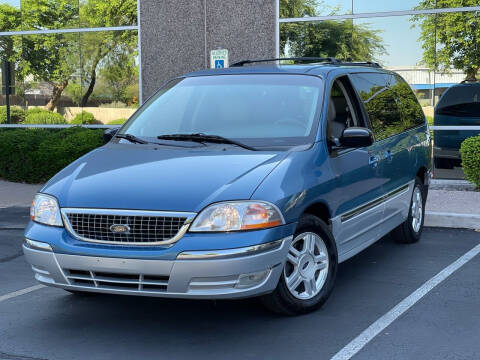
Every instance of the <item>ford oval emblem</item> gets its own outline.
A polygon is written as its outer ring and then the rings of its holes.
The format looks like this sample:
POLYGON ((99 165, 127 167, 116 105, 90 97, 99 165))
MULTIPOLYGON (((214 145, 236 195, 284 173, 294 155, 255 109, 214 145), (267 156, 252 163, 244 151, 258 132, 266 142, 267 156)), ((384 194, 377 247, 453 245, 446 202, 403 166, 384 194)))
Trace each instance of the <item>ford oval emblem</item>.
POLYGON ((128 225, 122 224, 114 224, 109 227, 110 231, 117 234, 127 234, 130 232, 130 228, 128 225))

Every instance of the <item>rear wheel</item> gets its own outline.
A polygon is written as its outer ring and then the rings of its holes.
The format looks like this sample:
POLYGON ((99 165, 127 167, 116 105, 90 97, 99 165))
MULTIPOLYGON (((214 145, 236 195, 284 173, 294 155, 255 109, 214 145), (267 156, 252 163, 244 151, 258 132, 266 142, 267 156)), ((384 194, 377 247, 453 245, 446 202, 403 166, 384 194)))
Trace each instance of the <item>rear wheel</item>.
POLYGON ((419 241, 423 229, 425 213, 426 191, 421 179, 417 177, 415 183, 412 195, 408 217, 406 221, 392 231, 392 236, 397 243, 414 243, 419 241))
POLYGON ((334 239, 327 225, 320 219, 312 215, 306 215, 301 218, 289 250, 281 278, 274 292, 261 298, 263 302, 270 310, 283 314, 294 315, 310 312, 322 306, 328 298, 332 291, 336 276, 338 259, 334 239))

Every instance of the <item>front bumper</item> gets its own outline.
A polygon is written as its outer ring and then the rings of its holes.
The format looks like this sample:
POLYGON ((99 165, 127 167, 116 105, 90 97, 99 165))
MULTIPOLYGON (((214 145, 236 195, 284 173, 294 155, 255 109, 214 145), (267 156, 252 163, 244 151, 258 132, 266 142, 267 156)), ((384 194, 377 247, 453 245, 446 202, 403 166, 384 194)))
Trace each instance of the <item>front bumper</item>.
POLYGON ((43 284, 71 290, 130 295, 181 298, 204 298, 211 299, 251 297, 271 292, 275 289, 280 278, 292 238, 290 236, 260 247, 251 247, 214 251, 192 251, 180 254, 176 260, 153 260, 105 257, 70 255, 34 249, 24 244, 23 248, 27 261, 31 264, 37 280, 43 284))

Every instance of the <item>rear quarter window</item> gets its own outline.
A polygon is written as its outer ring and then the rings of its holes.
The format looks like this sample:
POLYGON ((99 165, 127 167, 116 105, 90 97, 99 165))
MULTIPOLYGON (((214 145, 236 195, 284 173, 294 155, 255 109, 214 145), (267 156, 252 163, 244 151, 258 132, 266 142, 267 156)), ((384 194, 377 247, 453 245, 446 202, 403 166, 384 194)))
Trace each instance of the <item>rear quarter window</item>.
POLYGON ((395 93, 388 86, 390 74, 372 73, 351 74, 351 80, 363 103, 367 112, 374 135, 376 140, 381 140, 397 134, 403 132, 403 126, 401 116, 397 104, 395 93))
POLYGON ((401 116, 402 126, 404 130, 420 126, 425 124, 425 115, 415 95, 406 81, 398 75, 395 74, 390 84, 397 100, 397 106, 401 116))
POLYGON ((351 75, 352 82, 360 97, 366 109, 376 140, 381 140, 401 133, 409 129, 425 124, 425 117, 422 109, 416 97, 410 87, 400 76, 380 73, 361 73, 351 75))

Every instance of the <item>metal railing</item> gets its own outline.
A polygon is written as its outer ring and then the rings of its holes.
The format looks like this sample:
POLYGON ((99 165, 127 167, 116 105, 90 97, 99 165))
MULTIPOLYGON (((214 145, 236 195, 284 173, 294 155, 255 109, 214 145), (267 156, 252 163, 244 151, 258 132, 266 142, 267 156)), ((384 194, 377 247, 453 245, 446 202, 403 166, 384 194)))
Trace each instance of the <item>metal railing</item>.
POLYGON ((76 125, 64 124, 66 125, 58 124, 49 125, 43 124, 0 124, 0 128, 35 128, 58 129, 62 129, 74 127, 80 127, 94 129, 101 129, 118 128, 122 125, 76 125))

